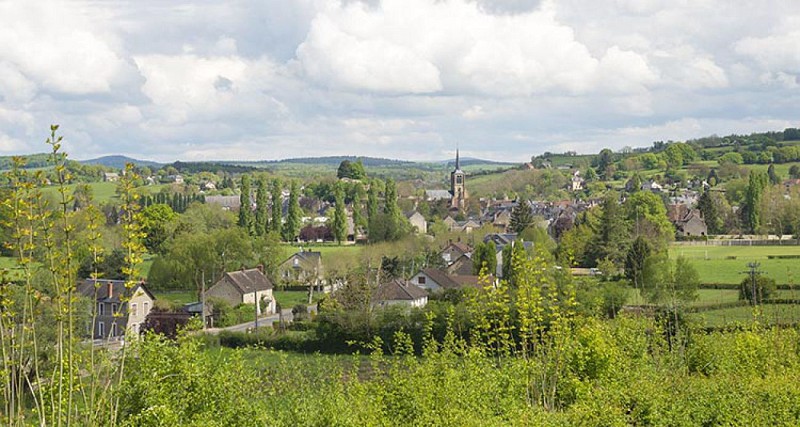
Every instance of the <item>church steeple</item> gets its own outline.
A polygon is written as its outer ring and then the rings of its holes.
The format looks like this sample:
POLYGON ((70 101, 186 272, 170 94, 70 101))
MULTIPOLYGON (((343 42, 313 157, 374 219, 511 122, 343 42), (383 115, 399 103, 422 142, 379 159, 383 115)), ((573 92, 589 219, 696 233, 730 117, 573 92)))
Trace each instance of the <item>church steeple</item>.
POLYGON ((457 146, 455 164, 455 168, 451 173, 451 187, 450 192, 452 196, 451 201, 451 208, 464 209, 465 203, 467 196, 465 184, 465 173, 460 168, 460 154, 457 146))
POLYGON ((459 150, 458 147, 456 153, 455 166, 455 170, 459 170, 460 168, 459 154, 459 150))

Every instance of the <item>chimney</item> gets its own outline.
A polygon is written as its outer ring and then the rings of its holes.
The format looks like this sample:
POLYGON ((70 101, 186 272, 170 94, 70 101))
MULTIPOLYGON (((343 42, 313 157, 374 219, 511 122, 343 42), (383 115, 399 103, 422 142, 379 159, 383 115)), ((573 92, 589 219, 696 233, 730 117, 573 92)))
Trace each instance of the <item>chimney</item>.
POLYGON ((112 299, 113 297, 113 284, 110 280, 107 284, 108 295, 108 299, 112 299))
POLYGON ((259 264, 257 267, 257 268, 263 275, 264 271, 264 266, 263 264, 259 264))

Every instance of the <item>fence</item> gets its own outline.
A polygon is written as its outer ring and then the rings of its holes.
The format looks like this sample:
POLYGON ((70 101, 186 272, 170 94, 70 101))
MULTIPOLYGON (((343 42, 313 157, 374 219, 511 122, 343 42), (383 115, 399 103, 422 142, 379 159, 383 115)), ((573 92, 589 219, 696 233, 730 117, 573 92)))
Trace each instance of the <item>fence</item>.
POLYGON ((727 239, 725 240, 710 240, 688 241, 677 241, 673 244, 680 246, 783 246, 800 245, 800 239, 727 239))

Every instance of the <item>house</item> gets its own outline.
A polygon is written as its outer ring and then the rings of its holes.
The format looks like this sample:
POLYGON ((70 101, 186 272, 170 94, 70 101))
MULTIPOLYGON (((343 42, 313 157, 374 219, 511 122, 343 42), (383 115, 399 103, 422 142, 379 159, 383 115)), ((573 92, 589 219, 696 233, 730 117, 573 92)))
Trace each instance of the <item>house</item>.
POLYGON ((275 312, 275 300, 273 296, 273 283, 264 275, 262 265, 257 268, 249 269, 243 269, 239 271, 226 272, 221 279, 206 291, 206 299, 216 298, 227 302, 234 307, 241 304, 256 304, 256 310, 257 314, 270 314, 275 312))
POLYGON ((410 282, 420 288, 425 289, 431 292, 438 292, 450 289, 479 288, 479 277, 472 275, 452 275, 441 269, 429 268, 420 270, 415 276, 410 279, 410 282))
POLYGON ((167 182, 171 182, 173 183, 180 184, 184 183, 184 178, 180 175, 177 174, 173 175, 168 175, 166 178, 167 182))
POLYGON ((410 223, 416 230, 417 233, 422 234, 427 234, 427 222, 423 215, 416 211, 411 211, 413 212, 406 213, 406 217, 410 223))
POLYGON ((106 182, 117 182, 119 179, 119 175, 118 173, 108 172, 104 172, 103 175, 103 181, 106 182))
POLYGON ((393 305, 401 305, 418 308, 423 307, 427 304, 428 296, 427 291, 407 281, 400 279, 394 279, 394 280, 381 284, 375 291, 373 298, 373 305, 379 307, 385 307, 393 305))
POLYGON ((300 286, 318 285, 324 283, 324 269, 321 258, 321 252, 309 251, 300 249, 300 251, 292 255, 284 261, 278 267, 279 279, 283 285, 302 285, 300 286))
POLYGON ((446 267, 448 274, 455 275, 472 275, 473 262, 471 258, 471 254, 464 254, 459 257, 451 263, 446 267))
POLYGON ((450 241, 447 246, 444 247, 440 253, 443 259, 447 265, 452 264, 455 260, 464 255, 471 255, 473 249, 468 245, 460 241, 455 241, 457 242, 450 241))
POLYGON ((231 211, 239 211, 241 204, 239 195, 224 196, 218 195, 216 196, 205 196, 205 204, 212 204, 220 206, 222 210, 231 211))
POLYGON ((215 183, 209 181, 202 184, 201 185, 201 190, 206 191, 212 191, 217 189, 215 183))
POLYGON ((692 209, 679 220, 675 222, 678 236, 686 237, 697 236, 706 236, 708 232, 707 225, 702 217, 700 210, 696 209, 692 209))
POLYGON ((574 191, 580 191, 584 189, 584 185, 585 181, 584 179, 580 177, 580 173, 579 171, 575 171, 571 179, 571 190, 574 191))
POLYGON ((112 339, 122 337, 129 331, 133 334, 138 334, 142 326, 153 307, 155 298, 143 282, 136 283, 131 287, 126 287, 126 282, 121 280, 86 279, 77 286, 77 293, 95 302, 95 311, 93 324, 89 325, 89 335, 94 339, 112 339))
POLYGON ((641 187, 639 188, 643 191, 649 191, 655 193, 659 193, 663 192, 663 187, 654 180, 651 179, 646 182, 642 183, 641 187))

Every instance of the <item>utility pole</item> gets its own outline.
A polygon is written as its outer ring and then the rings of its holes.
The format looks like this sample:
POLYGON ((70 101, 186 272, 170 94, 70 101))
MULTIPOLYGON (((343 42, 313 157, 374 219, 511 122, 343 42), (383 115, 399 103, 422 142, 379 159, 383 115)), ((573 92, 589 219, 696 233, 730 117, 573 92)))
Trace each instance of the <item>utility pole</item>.
POLYGON ((749 271, 742 272, 742 274, 749 274, 751 281, 751 304, 754 306, 758 304, 757 287, 757 276, 763 273, 762 271, 758 270, 760 263, 756 262, 751 262, 747 264, 749 271))
POLYGON ((201 319, 203 326, 203 330, 205 330, 207 326, 206 321, 206 308, 205 285, 205 272, 204 269, 201 273, 201 319))

